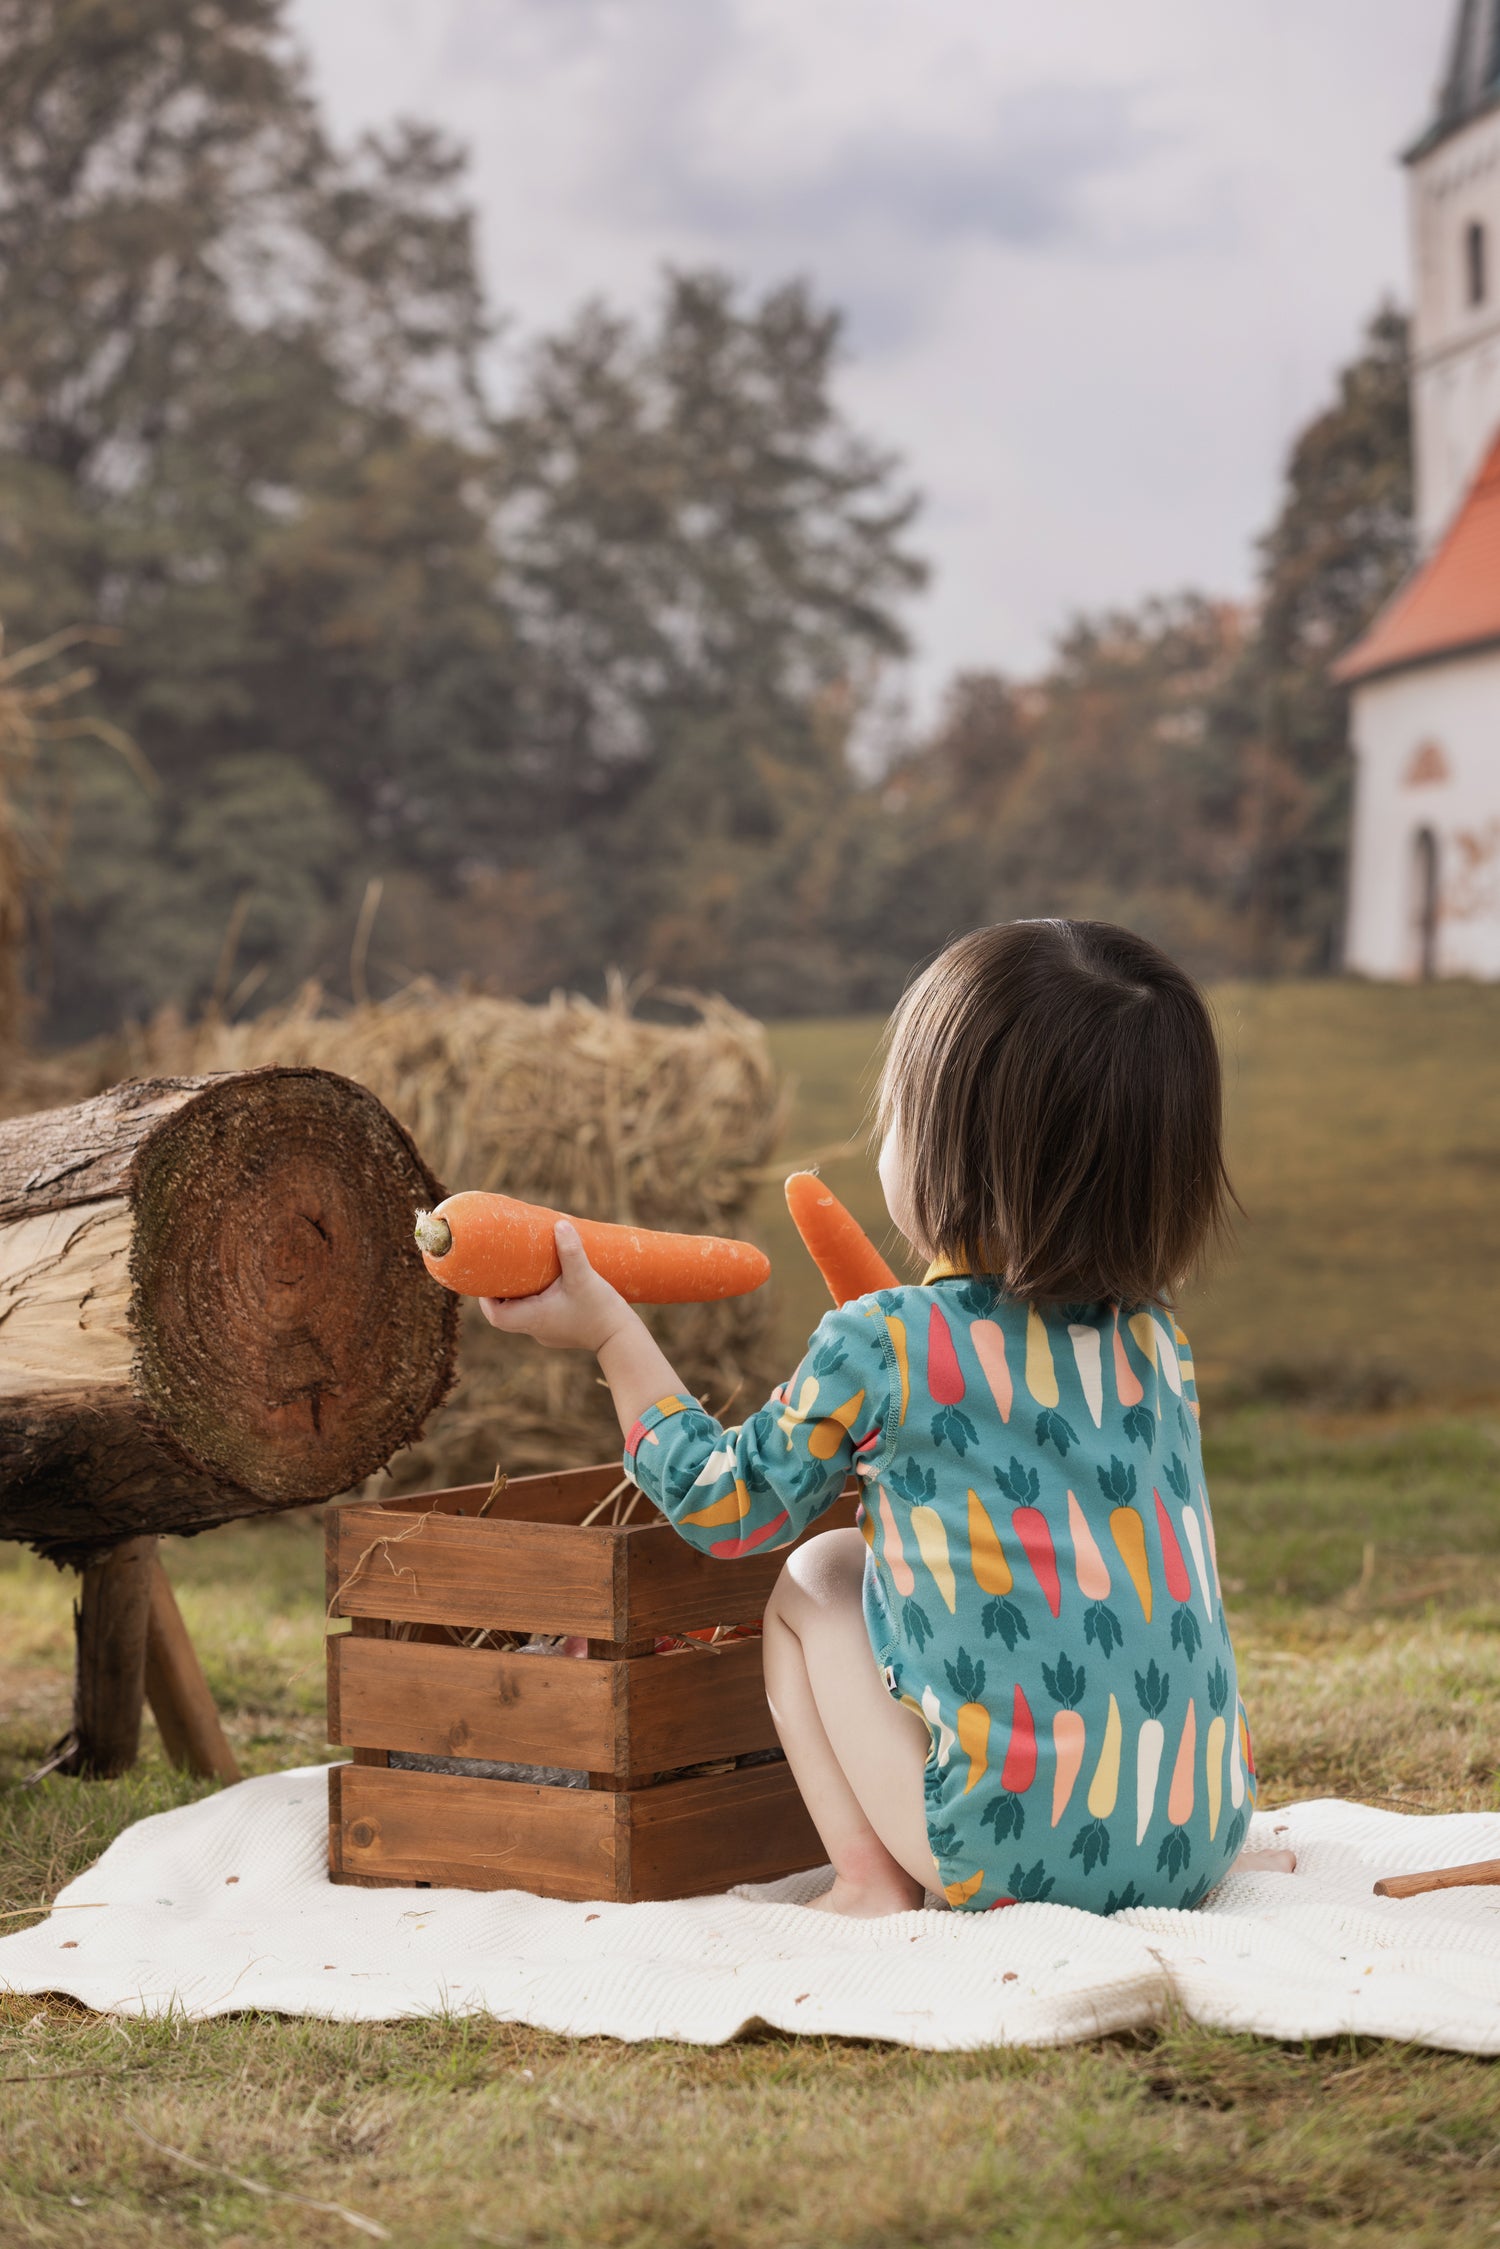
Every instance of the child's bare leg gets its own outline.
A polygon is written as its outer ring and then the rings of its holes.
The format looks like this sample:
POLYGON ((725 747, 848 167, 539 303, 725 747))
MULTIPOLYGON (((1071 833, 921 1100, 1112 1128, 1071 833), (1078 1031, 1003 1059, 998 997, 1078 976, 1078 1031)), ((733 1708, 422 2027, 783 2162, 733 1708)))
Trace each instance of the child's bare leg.
POLYGON ((857 1530, 822 1533, 791 1554, 767 1608, 764 1625, 764 1666, 768 1700, 788 1762, 836 1873, 833 1888, 818 1904, 827 1910, 871 1917, 920 1906, 924 1888, 941 1888, 941 1877, 927 1841, 922 1777, 931 1737, 923 1720, 889 1696, 870 1645, 860 1601, 866 1545, 857 1530))

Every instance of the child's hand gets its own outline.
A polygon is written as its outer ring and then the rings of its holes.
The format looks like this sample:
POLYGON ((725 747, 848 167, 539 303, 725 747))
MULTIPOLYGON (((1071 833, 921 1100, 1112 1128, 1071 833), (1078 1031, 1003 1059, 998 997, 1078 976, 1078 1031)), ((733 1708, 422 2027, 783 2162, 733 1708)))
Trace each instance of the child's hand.
POLYGON ((479 1299, 484 1318, 502 1332, 525 1334, 550 1347, 587 1349, 598 1352, 630 1325, 640 1326, 638 1315, 619 1293, 593 1269, 574 1225, 563 1219, 555 1226, 555 1240, 561 1267, 560 1277, 542 1292, 529 1297, 506 1300, 487 1297, 479 1299))

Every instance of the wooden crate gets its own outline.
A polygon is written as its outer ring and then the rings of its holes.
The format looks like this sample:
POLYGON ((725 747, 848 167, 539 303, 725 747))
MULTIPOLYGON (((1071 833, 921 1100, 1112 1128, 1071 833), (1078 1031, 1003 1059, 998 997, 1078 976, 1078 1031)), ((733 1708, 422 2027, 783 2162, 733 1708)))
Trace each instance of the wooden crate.
MULTIPOLYGON (((620 1478, 614 1465, 515 1480, 480 1519, 489 1488, 479 1485, 331 1511, 327 1529, 329 1615, 352 1623, 328 1640, 328 1738, 351 1748, 354 1763, 330 1768, 329 1871, 334 1882, 521 1888, 560 1898, 636 1900, 689 1896, 818 1864, 825 1854, 781 1758, 703 1774, 685 1769, 777 1750, 764 1695, 759 1636, 658 1654, 658 1639, 760 1618, 786 1550, 725 1562, 697 1554, 641 1500, 630 1524, 580 1522, 620 1478), (391 1753, 564 1769, 587 1776, 586 1788, 392 1766, 391 1753), (586 1658, 456 1645, 453 1632, 486 1630, 586 1637, 586 1658)), ((818 1528, 852 1523, 857 1493, 852 1483, 818 1528)))

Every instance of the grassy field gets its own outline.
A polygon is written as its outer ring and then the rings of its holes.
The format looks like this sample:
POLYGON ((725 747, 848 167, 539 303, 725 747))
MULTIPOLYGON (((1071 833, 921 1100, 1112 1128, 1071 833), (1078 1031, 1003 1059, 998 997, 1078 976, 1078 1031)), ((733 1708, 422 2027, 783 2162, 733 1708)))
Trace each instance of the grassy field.
MULTIPOLYGON (((1075 2249, 1076 2244, 1469 2245, 1500 2235, 1500 2068, 1353 2040, 1293 2049, 1179 2028, 1055 2053, 940 2057, 766 2036, 717 2052, 575 2043, 488 2023, 334 2026, 250 2018, 201 2025, 104 2023, 63 2002, 0 1999, 0 2244, 323 2244, 351 2239, 348 2219, 306 2204, 338 2203, 414 2249, 473 2243, 589 2249, 1075 2249)), ((1222 1563, 1268 1803, 1332 1792, 1423 1810, 1500 1806, 1500 1305, 1480 1151, 1495 1107, 1500 994, 1348 991, 1223 995, 1232 1048, 1236 1165, 1248 1211, 1240 1256, 1190 1308, 1207 1382, 1206 1436, 1222 1563)), ((321 1528, 296 1516, 173 1545, 167 1561, 243 1764, 254 1772, 323 1757, 321 1528)), ((42 1563, 0 1547, 0 1908, 15 1926, 132 1819, 196 1792, 164 1767, 152 1734, 140 1772, 123 1783, 18 1785, 67 1721, 70 1585, 42 1563)), ((779 1048, 802 1082, 788 1154, 837 1142, 855 1125, 873 1025, 832 1025, 778 1031, 779 1048)), ((819 1307, 789 1284, 782 1319, 793 1351, 819 1307)), ((828 1176, 856 1202, 869 1167, 846 1158, 828 1176)))
MULTIPOLYGON (((1420 988, 1327 984, 1223 987, 1214 996, 1224 1050, 1231 1170, 1243 1207, 1234 1250, 1188 1294, 1183 1312, 1203 1384, 1213 1396, 1361 1406, 1422 1398, 1461 1404, 1500 1396, 1500 988, 1457 984, 1420 988)), ((791 1156, 820 1155, 829 1182, 893 1254, 871 1160, 861 1136, 882 1025, 874 1019, 780 1026, 773 1035, 777 1058, 797 1083, 787 1147, 791 1156)), ((780 1341, 792 1356, 825 1306, 775 1185, 767 1185, 757 1215, 773 1255, 780 1341)))

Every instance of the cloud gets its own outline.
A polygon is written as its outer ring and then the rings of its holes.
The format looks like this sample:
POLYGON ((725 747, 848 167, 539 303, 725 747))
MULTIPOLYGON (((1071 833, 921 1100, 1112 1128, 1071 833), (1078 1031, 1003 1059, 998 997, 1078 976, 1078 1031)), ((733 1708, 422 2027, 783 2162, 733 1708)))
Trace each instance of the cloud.
POLYGON ((1085 193, 1094 182, 1142 163, 1158 140, 1138 122, 1131 92, 1116 86, 1055 83, 1006 94, 991 105, 980 129, 930 130, 899 123, 849 136, 827 149, 781 149, 774 165, 737 163, 732 170, 705 160, 701 148, 667 134, 633 132, 619 171, 643 217, 704 228, 720 235, 800 235, 826 245, 843 234, 870 232, 958 244, 976 239, 1032 248, 1087 241, 1097 230, 1085 193))
POLYGON ((339 132, 404 111, 437 117, 472 149, 486 271, 517 338, 557 328, 590 295, 638 312, 653 300, 662 263, 723 265, 757 290, 797 273, 849 317, 842 394, 860 427, 901 451, 929 501, 921 530, 937 572, 916 616, 924 691, 955 665, 1038 663, 1060 618, 1182 582, 1243 590, 1292 430, 1319 402, 1379 296, 1407 284, 1401 178, 1391 158, 1422 122, 1444 32, 1428 0, 1063 0, 1053 7, 973 0, 406 0, 289 0, 339 132))

